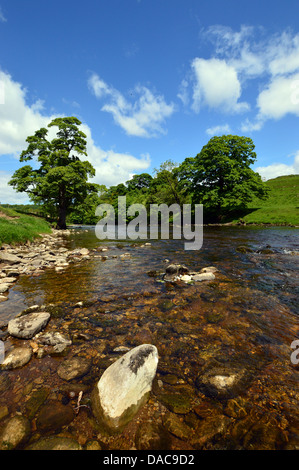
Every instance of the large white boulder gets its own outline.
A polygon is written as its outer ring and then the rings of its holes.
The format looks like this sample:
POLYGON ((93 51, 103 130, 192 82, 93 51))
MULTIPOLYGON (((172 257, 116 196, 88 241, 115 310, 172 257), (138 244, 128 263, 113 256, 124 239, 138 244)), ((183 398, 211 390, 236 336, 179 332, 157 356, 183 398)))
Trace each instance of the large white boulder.
POLYGON ((131 350, 120 358, 106 369, 94 390, 93 395, 93 410, 95 415, 98 420, 112 431, 121 431, 124 427, 133 417, 139 409, 147 400, 152 386, 152 382, 155 376, 158 362, 158 352, 155 346, 148 344, 143 344, 131 350))

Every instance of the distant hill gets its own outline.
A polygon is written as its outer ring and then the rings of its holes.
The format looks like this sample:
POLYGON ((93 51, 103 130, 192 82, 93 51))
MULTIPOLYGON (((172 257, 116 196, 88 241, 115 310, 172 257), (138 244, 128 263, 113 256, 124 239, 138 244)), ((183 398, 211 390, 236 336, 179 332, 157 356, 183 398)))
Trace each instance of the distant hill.
POLYGON ((248 214, 241 218, 247 223, 265 224, 286 225, 294 225, 299 226, 299 175, 290 175, 288 176, 282 176, 266 181, 267 186, 270 188, 269 199, 262 201, 256 198, 248 205, 248 214))

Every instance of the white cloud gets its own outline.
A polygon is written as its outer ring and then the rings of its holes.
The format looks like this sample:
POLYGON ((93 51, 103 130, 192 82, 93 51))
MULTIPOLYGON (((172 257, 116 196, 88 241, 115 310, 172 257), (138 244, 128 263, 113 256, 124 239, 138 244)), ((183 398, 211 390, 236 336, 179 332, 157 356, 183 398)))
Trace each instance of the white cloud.
POLYGON ((295 72, 299 70, 299 34, 292 36, 289 31, 285 31, 272 42, 269 46, 268 50, 268 54, 270 57, 269 65, 269 69, 270 73, 274 76, 279 75, 283 75, 295 72))
MULTIPOLYGON (((43 102, 39 99, 31 106, 26 103, 26 91, 22 85, 13 80, 9 74, 0 71, 0 83, 3 83, 4 97, 3 104, 0 104, 0 158, 4 155, 11 155, 18 159, 21 151, 27 147, 26 139, 29 135, 33 135, 37 129, 47 126, 55 116, 42 114, 43 108, 43 102)), ((92 181, 109 186, 127 181, 131 176, 134 171, 145 170, 150 166, 150 158, 148 154, 137 157, 124 153, 119 153, 112 150, 104 150, 95 144, 92 135, 91 130, 87 124, 82 124, 82 130, 87 136, 87 144, 88 158, 96 170, 96 176, 92 181)), ((0 171, 0 201, 4 203, 17 203, 28 202, 27 196, 22 193, 17 193, 7 184, 13 174, 5 171, 0 171)), ((55 128, 50 128, 48 136, 50 141, 55 135, 55 128)))
POLYGON ((26 204, 30 203, 28 196, 24 193, 17 193, 12 187, 8 185, 8 181, 12 178, 12 174, 4 171, 0 171, 0 205, 1 203, 10 204, 26 204))
POLYGON ((260 130, 268 119, 280 119, 289 113, 299 116, 299 33, 295 34, 290 30, 268 36, 263 28, 242 25, 239 31, 234 31, 229 27, 215 24, 202 33, 203 37, 211 41, 214 46, 215 57, 208 60, 196 59, 192 62, 197 76, 197 82, 194 92, 194 99, 193 108, 198 112, 204 102, 214 108, 218 107, 228 111, 230 102, 232 110, 246 110, 246 103, 239 103, 241 92, 248 80, 263 79, 263 85, 259 84, 260 88, 256 88, 256 104, 258 110, 255 117, 244 121, 241 126, 243 131, 255 131, 260 130))
POLYGON ((257 101, 260 116, 270 118, 279 119, 289 113, 299 116, 299 73, 284 77, 279 76, 273 79, 269 84, 259 95, 257 101))
POLYGON ((4 99, 0 105, 0 154, 15 154, 21 151, 27 146, 26 141, 27 136, 32 134, 41 127, 46 127, 49 122, 55 117, 53 116, 46 116, 41 113, 43 109, 43 104, 41 100, 37 100, 33 105, 29 106, 26 102, 26 89, 19 83, 13 80, 11 76, 4 72, 0 71, 0 81, 2 85, 4 99))
POLYGON ((265 122, 265 120, 262 116, 258 115, 257 116, 252 123, 248 118, 242 123, 241 124, 241 131, 244 132, 248 132, 257 131, 261 130, 265 122))
POLYGON ((265 46, 263 41, 257 42, 255 40, 256 30, 253 26, 241 25, 240 31, 234 31, 229 27, 218 25, 210 27, 204 34, 215 46, 216 55, 226 60, 228 64, 234 67, 237 73, 248 78, 253 78, 263 73, 266 69, 265 58, 265 46))
POLYGON ((94 167, 96 171, 96 175, 92 180, 93 183, 104 184, 107 186, 116 185, 120 183, 123 183, 131 178, 132 173, 136 171, 143 171, 149 168, 151 162, 149 154, 143 154, 138 158, 126 153, 119 153, 112 150, 104 150, 95 144, 92 135, 91 130, 88 125, 82 124, 81 128, 87 137, 87 147, 88 159, 94 167))
POLYGON ((116 124, 123 128, 127 134, 142 137, 152 137, 165 132, 162 126, 166 118, 171 116, 175 110, 174 103, 167 104, 162 96, 153 94, 148 88, 139 85, 135 87, 131 95, 137 95, 138 97, 133 104, 126 99, 119 91, 105 83, 97 74, 93 74, 90 78, 88 82, 89 87, 98 99, 107 98, 110 100, 102 106, 101 110, 111 113, 116 124))
POLYGON ((195 112, 199 112, 202 105, 206 105, 212 108, 219 109, 225 112, 242 112, 249 109, 248 103, 238 101, 241 94, 241 85, 238 78, 236 70, 230 65, 223 60, 213 58, 208 60, 200 58, 195 58, 192 63, 192 68, 194 72, 195 80, 193 91, 193 102, 192 107, 195 112))
POLYGON ((270 165, 262 167, 258 167, 254 170, 259 173, 265 181, 266 180, 281 176, 299 174, 299 151, 298 151, 294 159, 293 164, 289 165, 282 163, 274 163, 270 165))
POLYGON ((219 125, 211 128, 207 128, 206 131, 207 134, 211 136, 219 135, 230 134, 231 132, 230 126, 227 124, 223 125, 219 125))

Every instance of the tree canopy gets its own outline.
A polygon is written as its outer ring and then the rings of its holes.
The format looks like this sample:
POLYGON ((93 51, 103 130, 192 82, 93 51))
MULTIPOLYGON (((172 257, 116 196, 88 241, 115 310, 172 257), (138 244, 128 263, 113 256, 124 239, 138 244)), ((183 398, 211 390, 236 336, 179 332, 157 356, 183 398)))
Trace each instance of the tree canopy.
POLYGON ((254 196, 261 198, 267 198, 268 191, 259 174, 253 171, 250 167, 256 160, 255 146, 250 138, 233 135, 214 136, 203 148, 200 153, 193 158, 189 158, 185 159, 176 172, 182 191, 192 193, 192 202, 203 204, 206 210, 213 214, 219 220, 230 212, 245 208, 254 196))
POLYGON ((9 183, 18 191, 27 192, 31 200, 42 207, 46 213, 58 219, 57 227, 66 228, 66 216, 69 223, 97 224, 98 218, 95 214, 97 206, 102 203, 112 204, 117 218, 118 212, 118 196, 126 196, 127 209, 132 204, 143 204, 149 214, 150 204, 177 204, 181 207, 187 203, 204 205, 204 222, 224 221, 243 213, 253 198, 265 199, 269 191, 258 173, 253 171, 251 166, 256 160, 255 145, 249 137, 233 135, 214 136, 195 157, 187 157, 180 165, 169 159, 164 161, 159 168, 154 170, 153 176, 147 173, 135 174, 130 180, 108 188, 103 185, 92 184, 87 181, 89 176, 94 176, 95 170, 88 161, 81 161, 79 157, 86 156, 86 135, 79 130, 80 121, 73 117, 54 119, 47 127, 58 126, 57 136, 51 141, 47 140, 48 129, 40 128, 34 135, 27 138, 28 148, 21 153, 20 161, 37 160, 40 168, 34 169, 31 165, 26 165, 17 170, 9 183))
POLYGON ((9 183, 17 192, 26 192, 32 202, 42 204, 45 211, 51 216, 57 218, 57 228, 66 229, 66 216, 77 206, 82 204, 90 194, 97 193, 99 186, 88 182, 88 177, 95 176, 95 171, 90 162, 80 160, 79 156, 86 155, 86 135, 78 127, 81 123, 76 117, 65 117, 52 120, 48 127, 58 126, 58 130, 55 138, 51 141, 47 140, 48 129, 42 128, 36 131, 34 135, 27 138, 28 146, 26 150, 22 151, 20 158, 21 162, 32 160, 36 160, 40 167, 34 168, 30 165, 26 165, 16 170, 9 183))

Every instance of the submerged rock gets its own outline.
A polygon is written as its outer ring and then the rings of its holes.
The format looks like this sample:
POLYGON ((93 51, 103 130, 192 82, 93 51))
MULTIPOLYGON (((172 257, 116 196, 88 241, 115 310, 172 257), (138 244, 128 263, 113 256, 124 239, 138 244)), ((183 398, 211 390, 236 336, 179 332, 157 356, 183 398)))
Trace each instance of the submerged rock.
POLYGON ((25 417, 21 415, 16 415, 9 420, 6 424, 0 436, 0 450, 12 450, 17 449, 21 446, 24 445, 29 438, 30 434, 30 421, 25 417))
POLYGON ((196 384, 200 391, 208 397, 216 399, 227 399, 235 397, 239 395, 246 390, 251 378, 251 373, 245 369, 226 366, 221 367, 215 367, 200 375, 196 380, 196 384))
POLYGON ((82 357, 74 357, 64 361, 58 368, 57 372, 60 378, 64 380, 69 381, 80 378, 86 375, 89 371, 91 367, 92 363, 90 359, 82 357))
POLYGON ((8 331, 10 335, 20 338, 27 339, 31 338, 40 331, 46 326, 50 318, 50 314, 47 312, 34 312, 14 319, 9 321, 8 326, 8 331))
POLYGON ((143 344, 133 349, 120 358, 106 369, 94 390, 92 396, 92 404, 94 413, 97 419, 111 431, 121 431, 124 427, 133 417, 139 409, 147 400, 152 386, 152 382, 155 376, 158 362, 158 352, 156 347, 150 344, 143 344))
POLYGON ((52 431, 56 431, 68 424, 74 419, 75 415, 73 408, 69 405, 63 405, 61 402, 51 401, 42 407, 39 412, 37 418, 37 427, 39 431, 47 432, 52 431))
POLYGON ((168 435, 162 427, 162 426, 155 423, 149 422, 145 422, 140 425, 137 431, 135 438, 135 442, 137 450, 145 450, 149 451, 156 450, 166 450, 170 448, 170 440, 168 435))
POLYGON ((82 448, 77 441, 71 438, 65 437, 50 437, 46 438, 42 438, 28 447, 27 446, 26 450, 82 450, 82 448))
POLYGON ((32 349, 27 347, 16 347, 18 348, 14 348, 11 352, 9 352, 0 366, 0 369, 9 370, 21 367, 28 363, 30 360, 32 356, 32 349))

